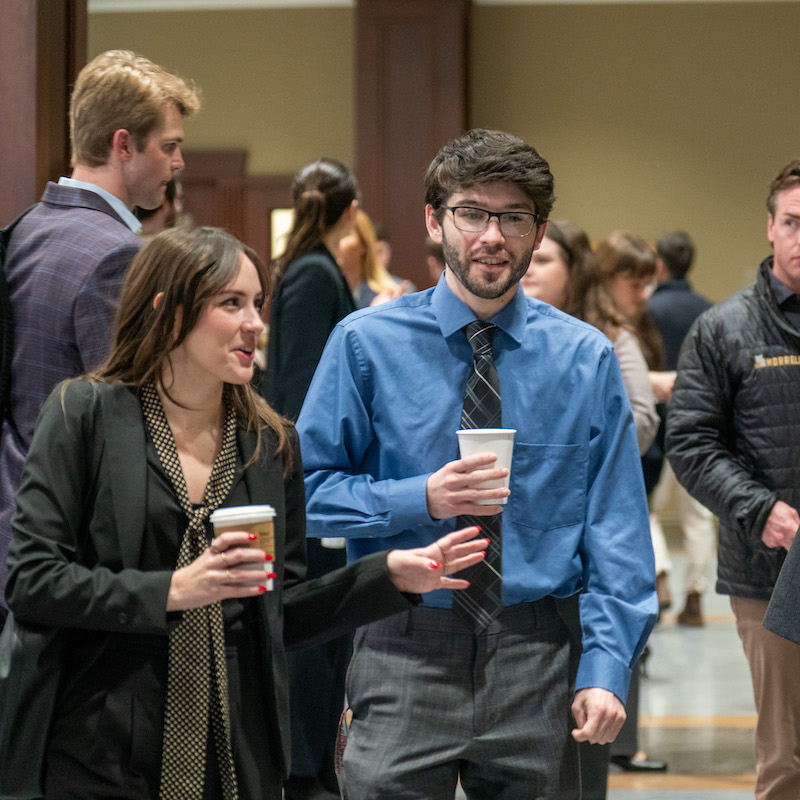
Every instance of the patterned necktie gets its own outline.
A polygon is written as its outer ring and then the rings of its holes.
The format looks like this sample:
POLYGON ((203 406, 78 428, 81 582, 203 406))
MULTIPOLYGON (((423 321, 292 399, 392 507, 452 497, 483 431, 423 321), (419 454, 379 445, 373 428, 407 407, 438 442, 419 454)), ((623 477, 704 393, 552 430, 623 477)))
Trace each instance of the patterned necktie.
MULTIPOLYGON (((182 620, 170 633, 160 792, 160 800, 199 800, 203 797, 209 728, 211 724, 225 800, 238 800, 238 791, 232 752, 222 605, 217 602, 207 606, 183 611, 182 620)), ((140 393, 145 421, 160 462, 176 493, 180 506, 190 520, 179 549, 177 568, 185 566, 201 555, 208 545, 206 522, 210 513, 221 505, 232 488, 236 462, 236 416, 231 407, 227 410, 221 450, 214 461, 202 504, 198 507, 191 505, 175 442, 153 382, 143 385, 140 393)))
MULTIPOLYGON (((476 516, 466 515, 458 517, 457 528, 480 525, 483 533, 490 541, 483 561, 460 572, 458 577, 471 581, 467 589, 454 592, 453 607, 457 614, 476 632, 482 632, 502 610, 502 514, 494 516, 476 516)), ((466 335, 473 351, 473 366, 467 382, 461 422, 461 428, 502 428, 500 389, 498 373, 492 356, 492 344, 496 326, 477 319, 465 327, 466 335)))

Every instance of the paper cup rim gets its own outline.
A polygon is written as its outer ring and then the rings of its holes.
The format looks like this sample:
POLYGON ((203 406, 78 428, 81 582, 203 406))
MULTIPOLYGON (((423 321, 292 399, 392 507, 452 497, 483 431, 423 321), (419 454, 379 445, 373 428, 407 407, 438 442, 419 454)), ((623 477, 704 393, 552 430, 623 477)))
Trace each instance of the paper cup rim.
POLYGON ((515 434, 517 429, 501 428, 503 429, 495 428, 475 428, 473 429, 460 429, 456 431, 456 435, 465 434, 485 434, 489 435, 510 434, 515 434))
POLYGON ((211 513, 209 518, 212 524, 217 525, 227 525, 235 523, 248 524, 265 521, 273 519, 276 515, 275 509, 270 505, 252 505, 248 506, 242 506, 222 508, 216 510, 211 513))

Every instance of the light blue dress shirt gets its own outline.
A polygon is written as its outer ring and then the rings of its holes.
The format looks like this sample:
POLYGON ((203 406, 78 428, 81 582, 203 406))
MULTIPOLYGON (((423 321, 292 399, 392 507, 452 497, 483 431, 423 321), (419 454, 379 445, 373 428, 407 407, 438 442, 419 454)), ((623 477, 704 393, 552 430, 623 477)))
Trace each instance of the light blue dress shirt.
MULTIPOLYGON (((546 304, 527 298, 521 290, 491 321, 498 326, 493 349, 501 386, 503 426, 516 429, 508 503, 503 510, 503 589, 505 606, 534 601, 548 595, 564 597, 580 592, 583 649, 576 688, 602 687, 626 700, 631 663, 639 654, 655 620, 654 566, 645 493, 633 419, 612 344, 596 329, 546 304)), ((425 546, 456 528, 456 519, 432 520, 426 508, 426 483, 430 474, 458 457, 457 435, 472 352, 462 328, 476 316, 450 289, 443 276, 436 287, 346 316, 331 334, 298 420, 306 478, 308 533, 312 537, 345 536, 350 560, 381 549, 425 546)), ((450 607, 451 591, 439 590, 423 596, 425 605, 450 607)))

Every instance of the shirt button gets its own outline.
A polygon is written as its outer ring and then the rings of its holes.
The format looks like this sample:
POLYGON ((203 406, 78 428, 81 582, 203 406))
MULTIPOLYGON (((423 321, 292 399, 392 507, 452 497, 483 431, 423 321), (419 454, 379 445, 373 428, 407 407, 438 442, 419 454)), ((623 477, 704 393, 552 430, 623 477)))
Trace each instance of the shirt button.
POLYGON ((124 613, 122 612, 118 614, 118 618, 117 618, 120 625, 127 625, 128 621, 128 616, 124 613))

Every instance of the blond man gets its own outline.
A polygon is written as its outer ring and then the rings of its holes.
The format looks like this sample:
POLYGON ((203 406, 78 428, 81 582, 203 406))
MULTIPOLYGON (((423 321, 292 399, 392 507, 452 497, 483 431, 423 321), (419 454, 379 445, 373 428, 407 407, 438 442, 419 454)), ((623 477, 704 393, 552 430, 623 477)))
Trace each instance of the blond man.
POLYGON ((70 120, 72 174, 46 186, 42 199, 21 221, 12 234, 5 265, 14 320, 14 344, 9 411, 2 423, 0 446, 0 626, 5 616, 5 564, 15 506, 14 497, 39 410, 55 384, 63 379, 84 373, 102 361, 110 343, 111 327, 123 274, 140 246, 140 224, 131 211, 135 205, 151 209, 163 203, 166 186, 175 171, 182 169, 183 119, 197 112, 200 105, 198 91, 188 83, 134 52, 115 50, 100 54, 80 71, 71 97, 70 120))

